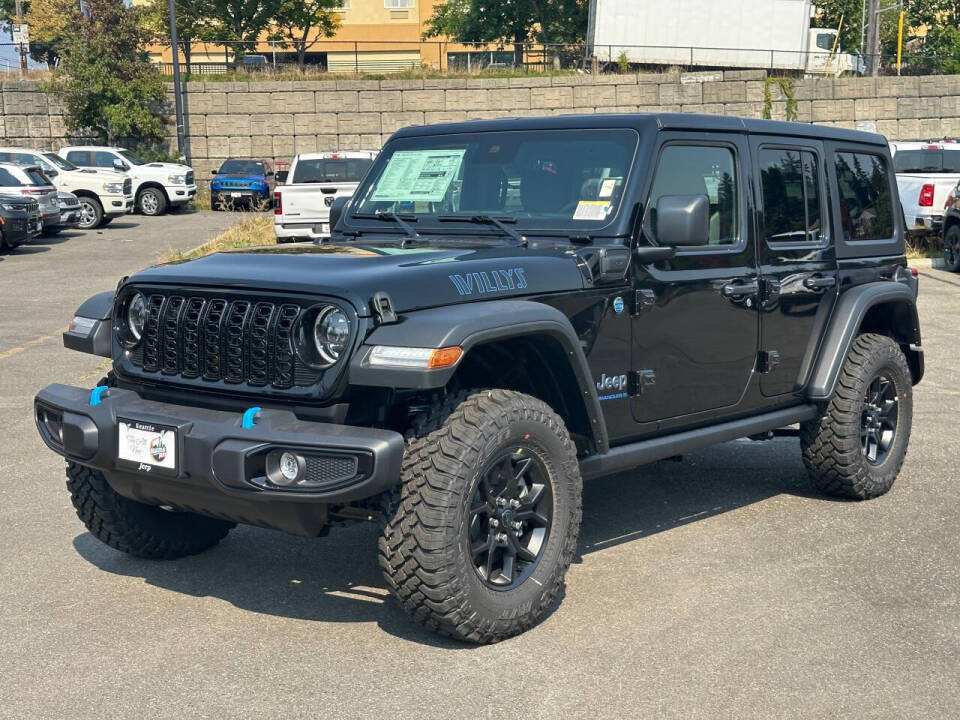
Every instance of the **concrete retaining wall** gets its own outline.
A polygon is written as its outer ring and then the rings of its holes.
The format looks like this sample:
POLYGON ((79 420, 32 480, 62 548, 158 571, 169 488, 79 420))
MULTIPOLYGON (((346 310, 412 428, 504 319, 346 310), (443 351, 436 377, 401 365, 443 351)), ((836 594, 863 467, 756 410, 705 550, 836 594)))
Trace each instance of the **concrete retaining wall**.
MULTIPOLYGON (((505 116, 608 112, 690 112, 762 118, 765 102, 765 72, 744 70, 724 72, 506 78, 280 81, 246 82, 188 82, 184 96, 191 161, 201 178, 228 156, 252 156, 288 160, 298 151, 377 148, 399 126, 505 116)), ((960 76, 933 76, 794 80, 791 88, 799 121, 854 128, 861 122, 869 122, 890 139, 921 139, 960 135, 960 76)), ((0 140, 4 144, 56 148, 69 142, 58 99, 41 92, 35 83, 3 82, 0 112, 0 140)), ((770 83, 771 113, 774 119, 785 119, 787 100, 777 83, 770 83)), ((169 139, 175 147, 175 126, 167 125, 169 139)))

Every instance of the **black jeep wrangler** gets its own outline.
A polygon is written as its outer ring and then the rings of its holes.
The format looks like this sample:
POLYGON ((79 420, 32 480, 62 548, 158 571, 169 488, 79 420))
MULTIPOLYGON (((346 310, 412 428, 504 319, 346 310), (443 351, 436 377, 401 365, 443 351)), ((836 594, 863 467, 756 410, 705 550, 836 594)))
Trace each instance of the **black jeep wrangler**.
POLYGON ((112 358, 113 370, 96 389, 51 385, 35 397, 36 424, 46 445, 67 459, 68 487, 81 520, 103 543, 139 557, 171 559, 203 551, 241 522, 317 537, 333 526, 371 520, 382 522, 379 556, 386 583, 406 612, 432 630, 476 642, 496 642, 533 626, 555 600, 577 546, 582 481, 737 438, 796 434, 813 483, 826 493, 863 500, 889 491, 905 457, 912 420, 912 388, 924 374, 914 277, 904 261, 904 224, 887 144, 881 136, 807 125, 688 115, 613 115, 471 122, 401 130, 390 139, 352 200, 335 203, 333 241, 237 251, 147 269, 83 303, 64 339, 69 348, 112 358))

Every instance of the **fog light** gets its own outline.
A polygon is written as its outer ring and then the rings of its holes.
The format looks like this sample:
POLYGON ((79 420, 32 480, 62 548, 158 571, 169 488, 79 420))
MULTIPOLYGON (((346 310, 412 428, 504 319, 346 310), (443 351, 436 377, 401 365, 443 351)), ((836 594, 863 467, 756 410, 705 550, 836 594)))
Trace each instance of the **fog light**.
POLYGON ((300 463, 297 457, 293 454, 285 451, 281 456, 279 462, 279 468, 280 474, 284 480, 291 484, 297 480, 300 474, 300 463))

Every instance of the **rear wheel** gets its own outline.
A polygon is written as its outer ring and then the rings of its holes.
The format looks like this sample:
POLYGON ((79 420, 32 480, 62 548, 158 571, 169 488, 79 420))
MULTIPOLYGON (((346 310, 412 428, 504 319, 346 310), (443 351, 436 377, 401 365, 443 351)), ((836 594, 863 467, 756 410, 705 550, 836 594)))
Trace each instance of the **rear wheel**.
POLYGON ((943 257, 946 269, 952 272, 960 272, 960 225, 953 225, 947 232, 944 239, 943 257))
POLYGON ((100 471, 68 461, 67 468, 67 486, 78 516, 93 536, 110 547, 137 557, 149 559, 174 559, 199 553, 217 544, 234 527, 234 523, 185 512, 168 511, 156 506, 140 503, 122 496, 113 490, 100 471))
POLYGON ((167 202, 165 194, 160 190, 156 188, 146 188, 138 193, 137 205, 141 213, 148 216, 157 216, 163 214, 166 208, 167 202))
POLYGON ((542 618, 560 590, 575 549, 581 518, 581 478, 573 445, 561 419, 542 401, 513 391, 493 390, 459 394, 434 407, 408 439, 402 470, 402 484, 389 499, 385 513, 386 524, 379 544, 380 562, 388 586, 403 609, 430 630, 459 639, 483 643, 496 642, 525 631, 542 618))
POLYGON ((94 198, 86 196, 79 197, 80 207, 80 216, 78 226, 82 229, 92 229, 98 227, 101 223, 103 219, 103 210, 102 206, 98 200, 94 198))
POLYGON ((891 338, 875 334, 863 334, 856 338, 841 371, 835 392, 823 415, 818 420, 802 423, 800 436, 804 462, 816 487, 827 494, 856 499, 869 499, 886 493, 892 486, 904 461, 912 424, 912 387, 910 371, 900 347, 891 338))

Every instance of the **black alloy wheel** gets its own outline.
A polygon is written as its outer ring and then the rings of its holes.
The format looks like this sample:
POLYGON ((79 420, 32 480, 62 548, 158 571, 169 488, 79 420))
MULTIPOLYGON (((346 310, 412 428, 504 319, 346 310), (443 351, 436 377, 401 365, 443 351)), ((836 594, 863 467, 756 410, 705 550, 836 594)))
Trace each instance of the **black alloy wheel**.
POLYGON ((899 412, 899 406, 895 383, 884 374, 875 377, 866 389, 861 417, 860 439, 862 452, 868 461, 874 465, 880 465, 885 461, 896 437, 899 412))
POLYGON ((546 547, 552 524, 553 498, 549 475, 543 462, 530 450, 514 445, 500 453, 480 475, 471 502, 467 527, 467 539, 476 572, 487 587, 501 591, 516 588, 532 574, 546 547))

